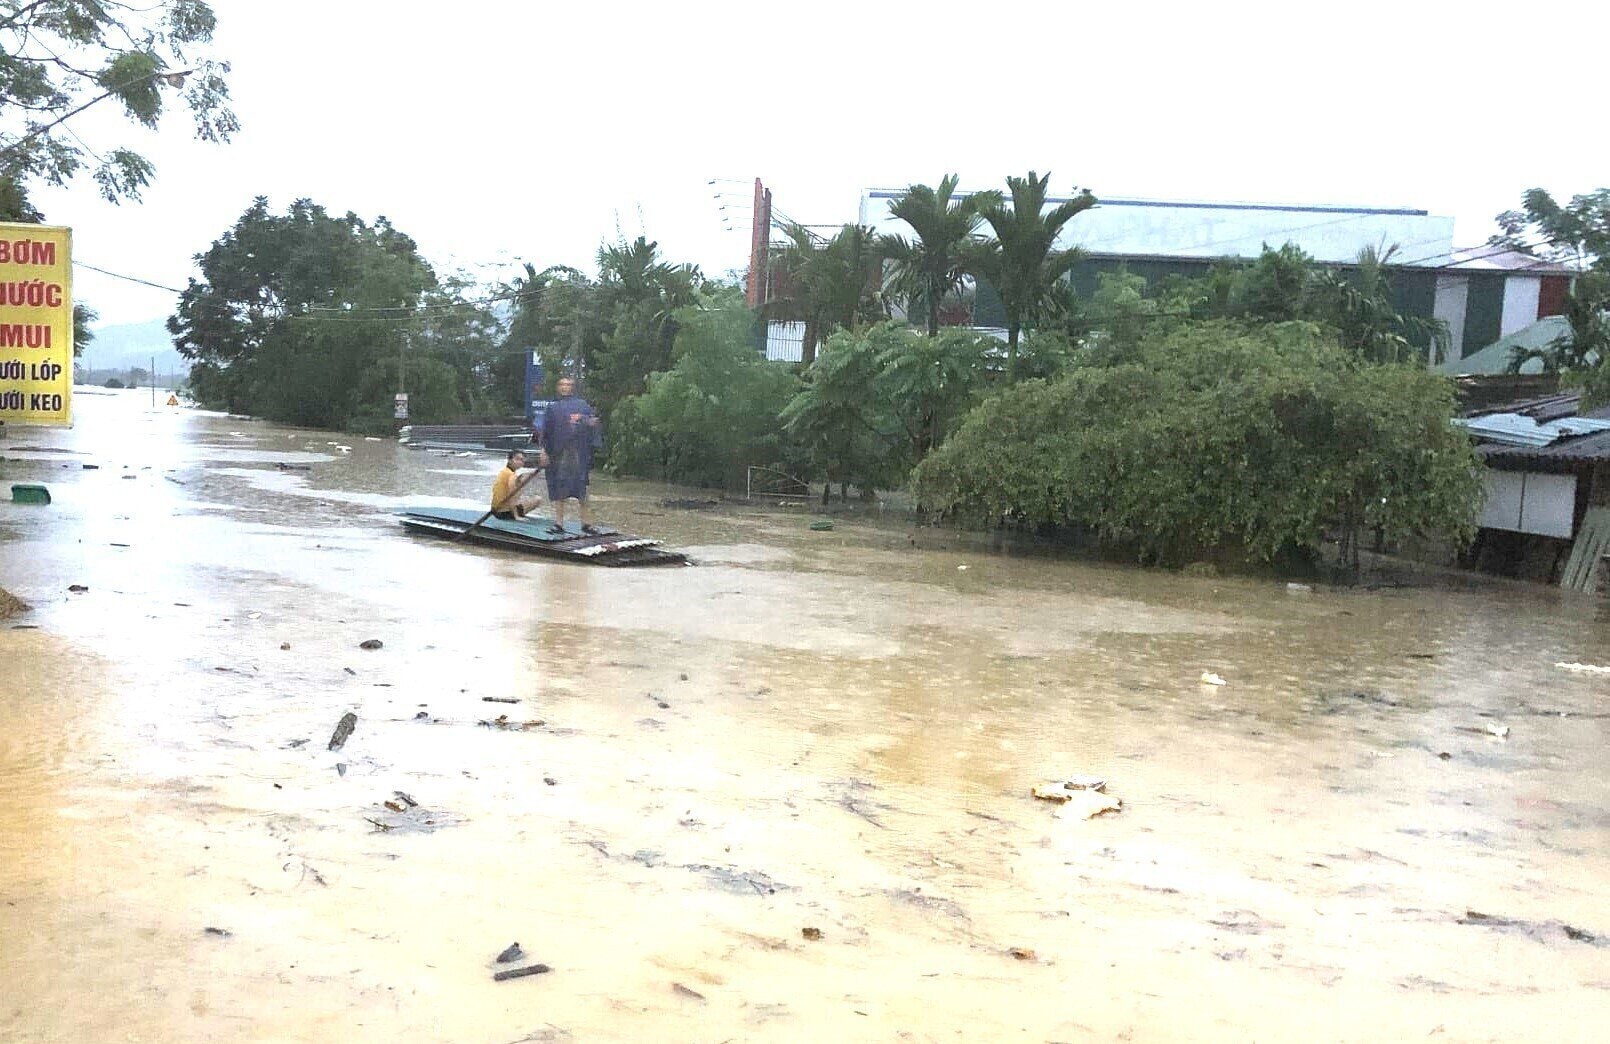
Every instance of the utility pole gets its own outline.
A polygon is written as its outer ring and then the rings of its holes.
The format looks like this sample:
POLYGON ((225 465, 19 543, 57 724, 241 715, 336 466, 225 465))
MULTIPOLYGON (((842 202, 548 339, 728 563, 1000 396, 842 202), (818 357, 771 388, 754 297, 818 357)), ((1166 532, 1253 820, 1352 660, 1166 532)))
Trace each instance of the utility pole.
POLYGON ((151 406, 154 411, 156 405, 156 381, 155 360, 153 355, 150 360, 151 364, 149 374, 151 402, 151 406))

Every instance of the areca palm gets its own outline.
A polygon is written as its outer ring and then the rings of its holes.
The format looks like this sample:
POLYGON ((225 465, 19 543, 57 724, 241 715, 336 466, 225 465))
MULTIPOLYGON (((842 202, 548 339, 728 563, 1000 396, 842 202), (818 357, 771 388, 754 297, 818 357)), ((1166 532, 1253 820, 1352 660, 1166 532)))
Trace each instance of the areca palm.
POLYGON ((851 329, 886 316, 879 288, 882 262, 873 230, 859 225, 845 225, 825 243, 803 226, 792 223, 782 226, 787 241, 777 254, 782 293, 765 308, 768 318, 803 323, 802 361, 806 366, 814 362, 817 344, 836 328, 851 329))
POLYGON ((1019 339, 1024 326, 1032 326, 1054 307, 1057 283, 1069 272, 1081 255, 1077 249, 1056 249, 1055 242, 1066 224, 1097 203, 1088 189, 1046 211, 1047 189, 1051 174, 1041 177, 1031 170, 1027 178, 1007 177, 1010 203, 998 193, 980 194, 980 214, 995 236, 975 255, 970 268, 996 288, 1006 314, 1008 331, 1007 380, 1015 381, 1019 339))
POLYGON ((978 196, 953 199, 959 179, 953 173, 942 178, 937 189, 916 183, 889 205, 890 215, 905 222, 915 233, 914 241, 898 235, 880 236, 879 245, 885 257, 893 262, 892 286, 911 300, 920 301, 926 313, 928 335, 933 336, 938 333, 940 304, 946 295, 960 289, 966 270, 969 248, 981 221, 978 196))

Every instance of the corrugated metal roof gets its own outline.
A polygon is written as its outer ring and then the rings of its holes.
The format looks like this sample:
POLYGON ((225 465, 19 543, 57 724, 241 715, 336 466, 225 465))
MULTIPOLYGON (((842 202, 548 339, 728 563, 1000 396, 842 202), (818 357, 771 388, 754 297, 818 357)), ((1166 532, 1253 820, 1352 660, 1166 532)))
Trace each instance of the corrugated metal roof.
POLYGON ((1506 466, 1517 469, 1549 471, 1574 470, 1581 465, 1601 461, 1610 461, 1610 431, 1602 431, 1575 438, 1562 439, 1550 445, 1540 447, 1490 444, 1476 447, 1488 464, 1506 466))
POLYGON ((1466 248, 1456 248, 1443 268, 1471 271, 1500 271, 1540 275, 1577 275, 1580 270, 1574 266, 1515 250, 1498 249, 1491 246, 1466 248))
POLYGON ((1462 418, 1454 421, 1478 439, 1506 446, 1547 448, 1562 439, 1570 439, 1610 431, 1610 420, 1579 417, 1566 417, 1539 424, 1534 418, 1515 413, 1500 413, 1471 418, 1462 418))

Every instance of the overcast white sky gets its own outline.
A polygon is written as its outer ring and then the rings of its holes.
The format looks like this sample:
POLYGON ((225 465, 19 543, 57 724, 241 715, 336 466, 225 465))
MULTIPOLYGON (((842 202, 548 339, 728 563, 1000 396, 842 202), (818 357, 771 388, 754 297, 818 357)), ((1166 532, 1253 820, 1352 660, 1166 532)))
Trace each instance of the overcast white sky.
MULTIPOLYGON (((747 262, 748 209, 723 228, 715 188, 746 209, 751 177, 763 177, 782 211, 805 223, 854 221, 861 188, 930 182, 954 170, 969 188, 997 185, 1005 174, 1052 170, 1055 190, 1087 185, 1099 196, 1410 206, 1457 217, 1457 243, 1480 244, 1492 231, 1491 218, 1537 184, 1562 197, 1610 184, 1610 140, 1603 131, 1600 53, 1610 22, 1607 3, 1356 2, 1345 5, 1235 2, 1130 5, 842 3, 548 4, 470 0, 431 4, 394 0, 214 0, 220 23, 215 52, 233 63, 232 90, 243 129, 227 147, 192 142, 181 118, 148 138, 93 110, 71 124, 94 146, 131 142, 156 161, 158 177, 141 204, 103 205, 88 180, 35 197, 50 222, 73 225, 78 259, 160 283, 181 287, 199 254, 261 193, 279 210, 299 195, 367 219, 384 213, 443 271, 462 266, 489 280, 514 275, 517 259, 588 267, 601 239, 647 232, 673 261, 694 261, 716 275, 747 262)), ((75 291, 110 324, 164 317, 173 296, 78 270, 75 291)))

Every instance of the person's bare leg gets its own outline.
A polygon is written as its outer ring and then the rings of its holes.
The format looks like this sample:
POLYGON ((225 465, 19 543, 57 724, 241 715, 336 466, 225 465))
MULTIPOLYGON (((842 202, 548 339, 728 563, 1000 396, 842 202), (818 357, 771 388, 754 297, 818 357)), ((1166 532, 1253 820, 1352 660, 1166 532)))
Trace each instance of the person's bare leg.
POLYGON ((583 526, 588 526, 592 525, 591 516, 588 497, 578 498, 579 512, 580 519, 583 526))
POLYGON ((554 514, 554 524, 558 527, 562 529, 565 523, 565 510, 567 502, 567 498, 558 498, 553 502, 554 514))

